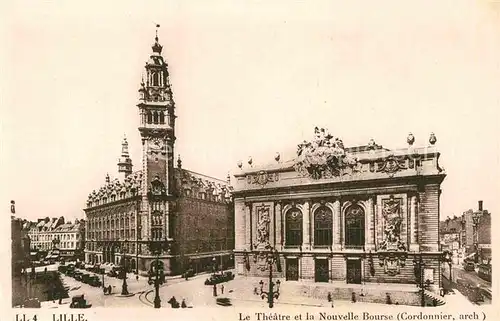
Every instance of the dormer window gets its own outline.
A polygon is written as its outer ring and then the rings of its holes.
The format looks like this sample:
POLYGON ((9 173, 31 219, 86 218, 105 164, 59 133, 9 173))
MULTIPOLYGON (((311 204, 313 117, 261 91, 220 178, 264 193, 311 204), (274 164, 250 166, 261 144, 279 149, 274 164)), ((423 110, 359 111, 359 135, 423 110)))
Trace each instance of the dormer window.
POLYGON ((111 200, 113 203, 116 199, 116 195, 111 195, 111 200))

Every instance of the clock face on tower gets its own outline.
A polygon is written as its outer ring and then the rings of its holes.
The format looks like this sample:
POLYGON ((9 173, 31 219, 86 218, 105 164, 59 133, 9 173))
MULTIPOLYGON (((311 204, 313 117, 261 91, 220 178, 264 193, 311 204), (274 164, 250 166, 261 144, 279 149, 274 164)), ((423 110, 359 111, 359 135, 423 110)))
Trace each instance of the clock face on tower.
POLYGON ((153 143, 153 147, 157 149, 161 149, 162 147, 162 143, 161 139, 156 137, 157 138, 153 138, 152 143, 153 143))

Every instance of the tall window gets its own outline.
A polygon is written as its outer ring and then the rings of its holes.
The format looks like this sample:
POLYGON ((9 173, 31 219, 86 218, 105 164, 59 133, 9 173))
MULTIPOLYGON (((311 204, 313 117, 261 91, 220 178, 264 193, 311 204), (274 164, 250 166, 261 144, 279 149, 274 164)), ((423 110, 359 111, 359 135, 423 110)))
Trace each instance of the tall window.
POLYGON ((287 211, 285 219, 286 221, 285 227, 286 231, 285 239, 286 241, 286 245, 294 246, 298 246, 302 244, 302 213, 298 208, 294 208, 287 211))
POLYGON ((332 216, 332 212, 329 208, 325 206, 321 206, 315 211, 314 216, 314 245, 332 245, 332 224, 333 220, 332 216))
POLYGON ((346 210, 345 215, 345 245, 348 247, 362 247, 365 242, 365 229, 364 223, 365 217, 364 210, 358 205, 352 205, 346 210))

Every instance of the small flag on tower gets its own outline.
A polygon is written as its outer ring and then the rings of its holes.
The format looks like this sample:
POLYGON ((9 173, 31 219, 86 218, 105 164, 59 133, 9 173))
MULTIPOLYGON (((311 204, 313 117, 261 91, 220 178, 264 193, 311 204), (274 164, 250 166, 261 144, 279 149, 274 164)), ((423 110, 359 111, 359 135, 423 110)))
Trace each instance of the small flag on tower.
POLYGON ((156 27, 159 28, 160 26, 160 24, 156 24, 156 27))
POLYGON ((13 200, 11 200, 11 213, 14 214, 15 214, 15 201, 13 200))

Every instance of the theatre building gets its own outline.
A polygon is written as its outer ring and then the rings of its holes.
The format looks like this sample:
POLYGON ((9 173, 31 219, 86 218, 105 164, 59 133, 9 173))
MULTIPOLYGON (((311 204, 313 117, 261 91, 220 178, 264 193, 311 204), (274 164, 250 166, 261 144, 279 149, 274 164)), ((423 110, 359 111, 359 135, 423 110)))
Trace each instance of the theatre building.
POLYGON ((138 116, 138 129, 142 143, 141 166, 139 170, 134 170, 129 153, 129 146, 126 138, 122 143, 122 152, 117 164, 118 177, 112 178, 107 175, 102 185, 90 193, 86 202, 86 228, 85 261, 90 264, 98 264, 105 268, 119 265, 143 275, 152 270, 152 263, 158 261, 165 274, 178 274, 190 269, 198 272, 215 268, 227 268, 233 265, 232 250, 234 246, 234 234, 233 207, 228 179, 222 180, 184 169, 179 158, 174 165, 175 121, 175 105, 169 77, 168 65, 161 54, 162 48, 156 36, 150 56, 145 65, 144 78, 139 87, 138 116))
POLYGON ((359 147, 344 147, 342 140, 333 137, 326 130, 315 128, 313 139, 299 144, 295 159, 288 161, 281 161, 279 153, 269 165, 257 166, 251 160, 244 166, 240 161, 235 176, 234 190, 235 218, 235 253, 237 273, 241 275, 268 277, 269 268, 266 256, 272 251, 278 263, 273 266, 273 275, 291 281, 362 283, 415 283, 425 279, 428 283, 428 289, 438 291, 440 287, 440 261, 442 257, 439 247, 440 185, 446 176, 438 161, 440 154, 435 146, 436 138, 432 133, 426 147, 415 147, 413 134, 407 137, 408 147, 390 151, 371 140, 368 145, 359 147))

